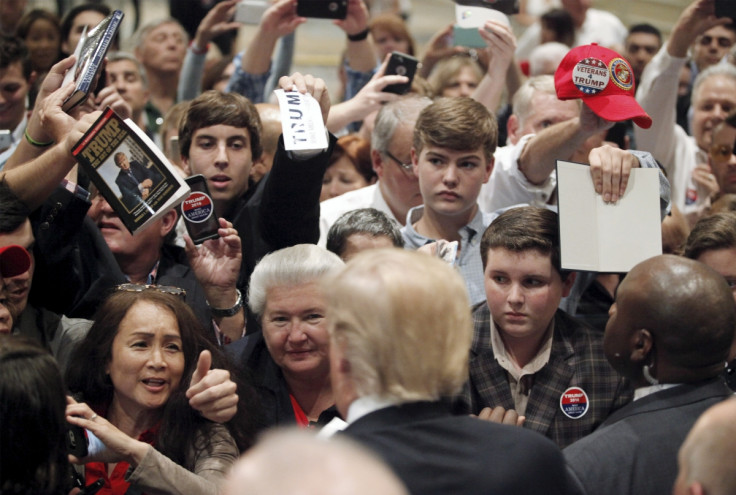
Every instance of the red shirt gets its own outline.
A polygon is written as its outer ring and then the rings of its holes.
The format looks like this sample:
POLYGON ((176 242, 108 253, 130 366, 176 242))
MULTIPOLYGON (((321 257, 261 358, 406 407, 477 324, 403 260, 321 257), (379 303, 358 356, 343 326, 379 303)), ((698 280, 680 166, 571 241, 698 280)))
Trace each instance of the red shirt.
POLYGON ((302 428, 309 428, 309 421, 305 413, 292 394, 289 394, 297 425, 302 428))
MULTIPOLYGON (((124 495, 127 491, 130 485, 125 479, 125 475, 129 467, 127 462, 118 462, 108 478, 107 464, 100 462, 90 462, 85 465, 85 484, 87 487, 102 477, 105 481, 105 485, 96 493, 99 495, 124 495)), ((158 427, 157 426, 143 432, 139 437, 138 440, 152 445, 158 427)))

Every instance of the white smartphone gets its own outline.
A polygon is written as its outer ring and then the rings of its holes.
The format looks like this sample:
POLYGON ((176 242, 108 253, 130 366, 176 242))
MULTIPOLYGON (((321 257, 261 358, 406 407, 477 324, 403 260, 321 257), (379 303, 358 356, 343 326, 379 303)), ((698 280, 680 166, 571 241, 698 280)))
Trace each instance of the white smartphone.
POLYGON ((266 0, 241 0, 236 6, 236 11, 234 17, 234 21, 249 24, 258 25, 264 12, 265 12, 271 4, 266 0))

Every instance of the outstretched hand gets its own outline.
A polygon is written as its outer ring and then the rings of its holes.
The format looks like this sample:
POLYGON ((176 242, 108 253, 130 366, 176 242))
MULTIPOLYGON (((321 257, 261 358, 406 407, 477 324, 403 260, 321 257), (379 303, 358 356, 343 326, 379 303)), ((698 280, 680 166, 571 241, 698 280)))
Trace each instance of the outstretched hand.
POLYGON ((205 16, 200 23, 197 29, 194 40, 196 46, 200 49, 204 49, 207 44, 213 39, 226 32, 238 29, 241 25, 239 22, 231 21, 233 17, 238 0, 226 0, 214 5, 205 16))

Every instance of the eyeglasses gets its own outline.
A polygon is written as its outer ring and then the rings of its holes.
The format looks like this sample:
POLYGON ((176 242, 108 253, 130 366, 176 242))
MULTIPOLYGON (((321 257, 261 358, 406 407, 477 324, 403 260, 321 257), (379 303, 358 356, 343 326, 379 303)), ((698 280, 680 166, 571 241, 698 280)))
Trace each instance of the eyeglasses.
POLYGON ((384 150, 383 153, 398 164, 399 166, 404 172, 413 174, 413 165, 410 163, 405 163, 400 160, 393 155, 392 153, 387 150, 384 150))
POLYGON ((181 288, 173 286, 143 284, 129 283, 125 283, 116 286, 114 291, 125 292, 142 292, 152 290, 176 296, 184 300, 186 296, 186 291, 181 288))

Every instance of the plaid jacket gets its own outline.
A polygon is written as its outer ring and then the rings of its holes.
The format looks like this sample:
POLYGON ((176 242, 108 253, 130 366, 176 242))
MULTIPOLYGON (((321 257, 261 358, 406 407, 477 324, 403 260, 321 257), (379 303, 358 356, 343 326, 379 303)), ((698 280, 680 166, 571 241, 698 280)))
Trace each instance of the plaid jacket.
MULTIPOLYGON (((633 393, 627 383, 608 363, 603 352, 602 335, 591 329, 559 309, 555 315, 555 325, 550 360, 536 375, 529 396, 524 427, 534 430, 550 438, 562 448, 589 434, 614 411, 631 401, 633 393), (561 396, 569 387, 579 387, 586 393, 589 401, 587 413, 576 419, 566 416, 561 409, 561 396)), ((476 414, 484 407, 502 406, 506 409, 513 409, 514 405, 506 372, 495 359, 490 340, 490 310, 485 302, 474 311, 474 336, 470 356, 469 374, 470 378, 465 399, 469 405, 472 413, 476 414)))

